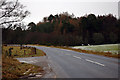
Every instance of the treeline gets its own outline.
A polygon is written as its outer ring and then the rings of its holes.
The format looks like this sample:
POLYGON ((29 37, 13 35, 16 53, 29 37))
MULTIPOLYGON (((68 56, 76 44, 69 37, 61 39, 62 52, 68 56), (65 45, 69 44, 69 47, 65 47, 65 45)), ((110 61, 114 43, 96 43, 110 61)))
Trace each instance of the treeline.
POLYGON ((24 26, 18 26, 3 28, 3 40, 2 38, 3 43, 8 44, 33 44, 50 45, 54 45, 69 46, 80 45, 84 44, 85 45, 90 44, 94 45, 95 44, 107 44, 120 43, 120 38, 119 40, 120 34, 119 35, 120 29, 120 19, 118 19, 111 14, 107 15, 100 16, 96 16, 93 14, 86 15, 81 17, 74 17, 73 13, 72 15, 66 12, 63 13, 54 15, 51 14, 50 16, 46 17, 44 17, 42 22, 38 22, 36 25, 34 22, 31 22, 27 25, 30 26, 26 29, 22 30, 22 27, 24 26))

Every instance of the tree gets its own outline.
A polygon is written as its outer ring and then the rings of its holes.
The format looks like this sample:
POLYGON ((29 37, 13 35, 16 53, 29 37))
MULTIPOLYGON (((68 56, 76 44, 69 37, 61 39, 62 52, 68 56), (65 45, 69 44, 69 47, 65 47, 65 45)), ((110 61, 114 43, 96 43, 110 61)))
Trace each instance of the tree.
POLYGON ((55 17, 51 14, 48 18, 49 22, 51 22, 54 18, 55 17))
POLYGON ((37 28, 35 23, 33 22, 31 22, 28 24, 29 28, 27 28, 33 32, 36 31, 37 28))
POLYGON ((105 15, 96 17, 94 14, 90 14, 85 16, 79 17, 76 18, 71 16, 71 15, 66 12, 67 13, 58 14, 54 15, 50 15, 48 21, 48 17, 44 17, 42 22, 40 22, 36 24, 33 22, 29 23, 29 28, 27 29, 23 29, 24 25, 22 23, 18 25, 18 24, 11 28, 12 25, 10 25, 6 28, 3 28, 3 37, 2 39, 3 43, 14 43, 12 44, 16 43, 35 44, 48 45, 52 45, 57 46, 55 45, 66 46, 78 46, 82 44, 86 45, 91 44, 105 44, 116 43, 120 43, 120 38, 119 40, 120 34, 119 35, 120 29, 120 19, 117 20, 114 16, 110 15, 105 15))
POLYGON ((44 17, 43 19, 43 23, 44 21, 46 24, 47 20, 47 17, 44 17))
POLYGON ((81 17, 81 19, 79 23, 80 23, 81 34, 82 36, 83 41, 85 41, 85 39, 87 35, 88 31, 88 26, 89 28, 88 23, 88 19, 85 17, 81 17))
POLYGON ((22 10, 26 7, 24 6, 18 2, 18 0, 15 1, 11 0, 0 0, 0 26, 5 27, 5 25, 10 25, 17 22, 21 22, 29 13, 30 15, 30 12, 26 10, 22 10))
POLYGON ((54 26, 52 24, 54 23, 47 22, 46 23, 42 23, 38 25, 37 26, 37 31, 40 32, 48 33, 53 32, 54 26))
POLYGON ((75 27, 71 24, 70 23, 64 22, 62 28, 61 29, 61 33, 64 34, 73 32, 74 28, 75 27))
POLYGON ((94 33, 93 35, 93 39, 95 43, 95 44, 99 44, 103 43, 104 39, 104 36, 100 33, 94 33))
POLYGON ((112 31, 109 35, 110 40, 113 44, 114 43, 117 41, 118 37, 119 36, 114 33, 112 31))
POLYGON ((93 14, 89 14, 87 18, 88 18, 88 24, 89 22, 88 26, 89 24, 89 30, 93 32, 93 31, 97 31, 98 30, 97 19, 95 15, 93 14))

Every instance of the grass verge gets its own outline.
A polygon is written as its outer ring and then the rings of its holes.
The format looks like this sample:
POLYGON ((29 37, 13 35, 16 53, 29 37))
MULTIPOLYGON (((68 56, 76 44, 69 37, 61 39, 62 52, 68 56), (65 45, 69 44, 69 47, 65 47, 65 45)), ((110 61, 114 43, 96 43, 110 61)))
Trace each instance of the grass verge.
POLYGON ((7 80, 18 79, 23 76, 26 76, 33 73, 43 73, 44 71, 42 67, 33 65, 32 64, 22 63, 20 62, 16 59, 14 58, 19 57, 29 57, 40 56, 44 56, 46 55, 43 51, 36 49, 36 54, 33 54, 31 48, 26 48, 20 49, 20 47, 16 46, 18 47, 14 46, 3 46, 2 49, 2 80, 7 80), (13 48, 11 53, 13 54, 10 56, 9 55, 9 49, 12 48, 13 48))
POLYGON ((71 48, 86 50, 90 50, 100 52, 111 52, 113 54, 118 54, 119 50, 119 44, 105 44, 101 45, 97 45, 83 46, 75 46, 71 48))
POLYGON ((3 53, 2 58, 2 80, 15 79, 16 79, 22 76, 28 75, 32 73, 37 73, 41 72, 42 74, 43 70, 42 67, 33 65, 32 64, 20 63, 17 59, 13 59, 12 57, 5 56, 3 53), (28 73, 27 71, 30 69, 30 70, 28 73))
POLYGON ((9 49, 12 48, 11 52, 11 56, 15 58, 24 57, 33 57, 42 56, 46 56, 46 55, 42 50, 36 49, 36 54, 33 49, 34 49, 36 48, 27 47, 23 47, 21 50, 20 46, 3 46, 3 51, 5 51, 5 55, 9 55, 9 49))
MULTIPOLYGON (((99 55, 106 56, 107 57, 120 58, 120 54, 119 53, 117 54, 112 54, 114 53, 110 51, 102 52, 104 51, 100 51, 103 49, 103 46, 102 45, 98 45, 100 46, 96 48, 92 48, 92 50, 89 50, 77 49, 69 47, 59 46, 51 46, 39 45, 37 44, 36 46, 40 46, 49 47, 58 48, 71 50, 76 51, 81 53, 85 53, 99 55), (102 49, 100 49, 100 48, 101 48, 102 49)), ((104 50, 108 50, 113 49, 114 50, 118 50, 118 48, 119 47, 115 45, 114 47, 110 45, 111 46, 108 45, 106 46, 105 47, 104 45, 104 50), (117 48, 116 49, 116 47, 117 47, 117 48)), ((90 48, 92 47, 88 46, 86 47, 90 47, 90 48)), ((33 45, 35 46, 35 44, 33 45)), ((81 47, 82 47, 82 46, 81 45, 81 47)), ((83 45, 83 47, 84 47, 84 46, 83 45)), ((120 51, 118 51, 118 52, 119 52, 120 51)))
POLYGON ((93 54, 98 55, 106 56, 107 57, 120 58, 120 54, 114 54, 111 52, 102 52, 98 51, 88 50, 76 49, 67 47, 57 46, 51 46, 57 48, 58 48, 71 50, 83 53, 93 54))

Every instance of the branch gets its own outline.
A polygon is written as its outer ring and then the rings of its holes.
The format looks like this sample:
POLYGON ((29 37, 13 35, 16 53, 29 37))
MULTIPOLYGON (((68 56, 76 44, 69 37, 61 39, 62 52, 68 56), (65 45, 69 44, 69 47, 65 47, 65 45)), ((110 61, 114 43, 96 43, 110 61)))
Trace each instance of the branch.
POLYGON ((16 7, 18 3, 18 0, 16 0, 16 3, 11 10, 7 12, 7 10, 0 18, 4 17, 12 12, 16 7))
POLYGON ((19 22, 21 22, 26 16, 30 14, 30 12, 25 10, 26 11, 23 10, 24 6, 17 1, 19 0, 15 0, 15 3, 14 1, 10 1, 8 0, 8 2, 7 2, 3 0, 4 1, 0 1, 1 2, 0 7, 1 12, 0 13, 1 17, 0 15, 0 26, 3 25, 1 26, 6 26, 8 24, 19 22))
POLYGON ((1 1, 3 0, 1 0, 0 3, 1 3, 0 6, 1 7, 5 5, 6 0, 1 1))
POLYGON ((1 25, 9 23, 19 22, 23 20, 24 18, 20 20, 13 20, 15 21, 11 20, 13 21, 8 21, 1 23, 0 24, 1 25))

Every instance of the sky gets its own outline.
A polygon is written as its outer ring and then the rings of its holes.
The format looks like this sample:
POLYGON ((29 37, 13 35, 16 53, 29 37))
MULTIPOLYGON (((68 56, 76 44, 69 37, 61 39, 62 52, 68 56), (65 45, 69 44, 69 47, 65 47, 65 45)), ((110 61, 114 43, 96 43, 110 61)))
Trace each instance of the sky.
POLYGON ((118 1, 120 0, 19 0, 19 2, 25 6, 26 6, 25 10, 26 9, 32 13, 23 20, 23 21, 27 23, 27 24, 31 22, 33 22, 37 23, 43 20, 43 17, 47 17, 51 14, 56 15, 54 14, 59 14, 65 12, 67 12, 71 14, 73 13, 75 16, 76 17, 85 16, 83 15, 89 14, 91 13, 97 15, 95 16, 99 15, 103 15, 112 14, 117 17, 118 17, 118 1))

